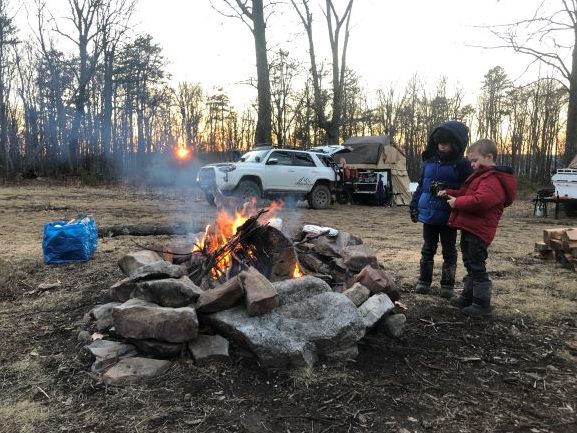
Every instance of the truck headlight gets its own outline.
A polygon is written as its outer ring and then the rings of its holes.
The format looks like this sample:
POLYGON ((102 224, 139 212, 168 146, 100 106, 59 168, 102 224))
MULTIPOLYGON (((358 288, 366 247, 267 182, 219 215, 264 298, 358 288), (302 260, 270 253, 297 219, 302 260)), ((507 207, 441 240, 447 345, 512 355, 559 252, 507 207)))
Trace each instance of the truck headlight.
POLYGON ((236 168, 236 166, 231 164, 229 165, 223 166, 219 166, 218 169, 220 171, 227 173, 235 170, 236 168))

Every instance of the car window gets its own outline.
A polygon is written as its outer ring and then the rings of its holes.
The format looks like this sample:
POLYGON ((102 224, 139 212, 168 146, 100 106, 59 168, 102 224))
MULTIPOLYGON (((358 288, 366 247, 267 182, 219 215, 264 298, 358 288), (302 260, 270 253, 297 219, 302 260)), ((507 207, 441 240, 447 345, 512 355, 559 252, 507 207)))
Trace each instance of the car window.
POLYGON ((268 150, 257 150, 255 151, 250 151, 244 154, 240 159, 241 162, 261 162, 265 156, 267 154, 268 150))
POLYGON ((324 155, 317 155, 325 167, 333 167, 337 165, 336 161, 330 156, 324 155))
POLYGON ((293 165, 292 158, 289 152, 283 151, 273 151, 270 155, 269 160, 272 159, 276 159, 277 161, 277 165, 283 165, 288 166, 293 165))
POLYGON ((293 165, 300 166, 315 166, 315 164, 310 154, 303 152, 294 152, 293 155, 294 162, 293 165))

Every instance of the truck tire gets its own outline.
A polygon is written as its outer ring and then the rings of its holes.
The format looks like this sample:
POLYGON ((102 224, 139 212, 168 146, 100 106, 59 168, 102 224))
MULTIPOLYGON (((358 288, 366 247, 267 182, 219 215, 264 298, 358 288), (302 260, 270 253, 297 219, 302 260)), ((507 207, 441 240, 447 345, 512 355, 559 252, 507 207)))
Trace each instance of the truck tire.
POLYGON ((251 197, 255 197, 258 201, 262 196, 262 192, 259 184, 252 180, 247 179, 241 181, 236 188, 234 193, 238 197, 245 201, 249 201, 251 197))
POLYGON ((567 202, 563 205, 565 213, 567 217, 576 217, 577 215, 577 201, 569 201, 571 202, 567 202))
POLYGON ((307 199, 309 206, 314 209, 322 209, 326 208, 330 205, 331 201, 331 193, 329 189, 326 185, 318 184, 313 187, 312 191, 308 194, 307 199))
POLYGON ((342 205, 347 204, 351 202, 351 194, 347 191, 338 191, 336 194, 336 202, 342 205))

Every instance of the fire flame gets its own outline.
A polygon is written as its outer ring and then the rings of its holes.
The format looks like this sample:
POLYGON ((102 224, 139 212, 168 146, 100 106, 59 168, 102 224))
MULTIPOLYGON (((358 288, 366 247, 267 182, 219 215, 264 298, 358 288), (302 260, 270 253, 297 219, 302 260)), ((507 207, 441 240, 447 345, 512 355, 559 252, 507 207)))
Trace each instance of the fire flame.
POLYGON ((292 274, 292 278, 296 278, 304 276, 303 275, 303 274, 298 263, 298 261, 295 265, 295 267, 292 274))
MULTIPOLYGON (((203 236, 199 239, 197 239, 193 247, 192 252, 199 252, 204 251, 209 254, 213 254, 220 248, 227 244, 230 239, 237 234, 240 227, 251 217, 257 214, 256 203, 253 197, 250 202, 246 202, 240 209, 233 212, 232 214, 224 208, 219 210, 215 221, 214 228, 207 224, 203 236)), ((219 261, 211 270, 211 277, 216 280, 225 275, 227 270, 232 266, 234 251, 226 251, 221 257, 219 261)), ((267 211, 259 217, 259 222, 265 224, 274 217, 277 211, 281 210, 283 206, 283 202, 272 202, 267 211)), ((247 245, 238 246, 243 249, 243 255, 255 258, 255 251, 246 251, 247 245)))

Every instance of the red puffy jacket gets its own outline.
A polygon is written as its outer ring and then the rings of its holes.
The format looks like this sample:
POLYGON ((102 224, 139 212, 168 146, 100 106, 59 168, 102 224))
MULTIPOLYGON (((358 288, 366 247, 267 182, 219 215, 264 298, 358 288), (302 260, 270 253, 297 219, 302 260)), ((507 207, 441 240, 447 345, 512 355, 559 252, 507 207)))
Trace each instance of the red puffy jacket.
POLYGON ((504 207, 510 206, 516 197, 517 187, 517 180, 510 167, 494 166, 480 166, 466 180, 458 190, 447 190, 448 194, 456 198, 448 223, 452 227, 464 230, 477 236, 488 245, 493 241, 504 207))

